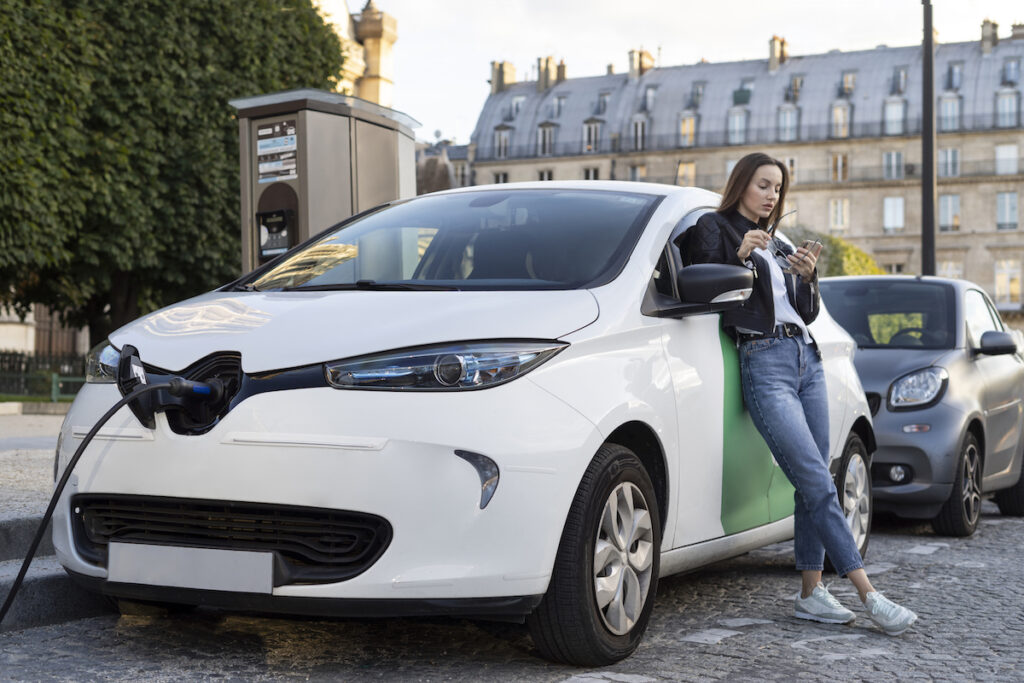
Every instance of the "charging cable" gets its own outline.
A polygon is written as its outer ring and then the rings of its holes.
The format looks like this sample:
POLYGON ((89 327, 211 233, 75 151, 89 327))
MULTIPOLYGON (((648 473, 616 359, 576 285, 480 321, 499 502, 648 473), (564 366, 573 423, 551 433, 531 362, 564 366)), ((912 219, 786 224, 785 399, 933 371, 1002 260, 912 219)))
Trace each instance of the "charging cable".
POLYGON ((62 493, 73 470, 87 446, 98 432, 114 414, 126 405, 146 394, 160 390, 167 390, 172 396, 183 396, 191 394, 206 399, 214 400, 221 395, 222 387, 218 381, 208 383, 191 381, 176 377, 167 382, 153 385, 141 384, 135 385, 132 390, 110 408, 96 423, 84 438, 65 468, 63 475, 58 483, 19 572, 0 611, 0 625, 8 612, 29 568, 62 493))

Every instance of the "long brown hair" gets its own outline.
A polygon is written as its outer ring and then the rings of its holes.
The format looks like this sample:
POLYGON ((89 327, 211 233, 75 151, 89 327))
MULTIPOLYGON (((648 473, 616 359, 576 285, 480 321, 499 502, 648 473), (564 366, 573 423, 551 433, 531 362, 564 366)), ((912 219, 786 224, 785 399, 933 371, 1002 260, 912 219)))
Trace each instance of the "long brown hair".
POLYGON ((758 220, 760 228, 766 228, 772 225, 782 215, 784 208, 784 202, 789 183, 788 170, 783 162, 763 153, 757 152, 746 155, 737 162, 730 175, 726 185, 718 211, 724 214, 737 210, 740 204, 742 196, 750 183, 757 169, 766 165, 776 165, 782 173, 782 181, 777 202, 769 216, 758 220))

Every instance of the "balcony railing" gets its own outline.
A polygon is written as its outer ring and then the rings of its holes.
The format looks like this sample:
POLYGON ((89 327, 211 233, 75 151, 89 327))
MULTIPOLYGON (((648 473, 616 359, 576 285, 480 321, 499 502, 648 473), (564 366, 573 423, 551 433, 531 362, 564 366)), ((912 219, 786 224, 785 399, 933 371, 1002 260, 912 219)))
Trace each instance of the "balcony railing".
MULTIPOLYGON (((792 140, 790 127, 746 128, 742 145, 760 145, 796 142, 916 135, 921 134, 921 120, 908 120, 900 129, 893 131, 891 121, 888 130, 884 120, 862 122, 855 120, 847 125, 848 135, 838 138, 833 135, 835 129, 831 124, 801 125, 792 140)), ((642 151, 654 151, 693 148, 732 146, 724 115, 721 128, 711 128, 707 125, 699 125, 693 135, 685 138, 679 133, 646 136, 642 151)), ((580 138, 564 141, 554 141, 551 156, 578 156, 590 154, 613 153, 637 151, 628 136, 619 142, 613 139, 603 125, 599 141, 585 150, 580 138)), ((984 116, 958 117, 945 121, 949 128, 939 127, 939 134, 965 132, 1003 130, 1020 126, 1007 126, 1009 119, 992 113, 984 116)), ((503 159, 526 159, 539 156, 540 150, 535 140, 529 144, 512 146, 503 159)), ((491 161, 497 159, 497 150, 492 146, 478 149, 476 160, 491 161)), ((707 124, 709 117, 704 116, 701 123, 707 124)))

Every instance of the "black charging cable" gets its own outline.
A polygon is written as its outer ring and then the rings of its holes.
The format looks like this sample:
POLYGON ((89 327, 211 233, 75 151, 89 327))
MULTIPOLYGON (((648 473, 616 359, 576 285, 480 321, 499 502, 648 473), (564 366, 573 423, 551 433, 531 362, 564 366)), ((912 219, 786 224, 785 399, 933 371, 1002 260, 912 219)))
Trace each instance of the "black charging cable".
POLYGON ((63 475, 58 483, 19 572, 0 611, 0 625, 8 612, 29 568, 62 493, 73 470, 87 446, 98 432, 114 414, 126 405, 146 394, 160 390, 166 390, 174 396, 182 396, 190 394, 213 400, 221 395, 222 387, 218 381, 208 383, 191 381, 176 377, 168 382, 150 385, 140 384, 111 407, 96 423, 85 437, 64 469, 63 475))

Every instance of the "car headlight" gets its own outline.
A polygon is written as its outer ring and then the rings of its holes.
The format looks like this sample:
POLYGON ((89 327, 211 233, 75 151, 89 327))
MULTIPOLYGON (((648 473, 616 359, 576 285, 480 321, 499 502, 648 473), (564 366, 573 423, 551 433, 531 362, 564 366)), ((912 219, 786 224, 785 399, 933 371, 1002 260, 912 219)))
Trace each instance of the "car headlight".
POLYGON ((120 352, 108 342, 104 342, 96 346, 88 353, 86 367, 86 383, 112 383, 116 381, 120 352))
POLYGON ((370 389, 424 391, 441 391, 483 389, 504 383, 521 376, 540 365, 566 347, 566 343, 551 341, 490 341, 435 345, 401 350, 326 363, 325 372, 328 383, 338 389, 370 389))
POLYGON ((941 397, 948 382, 948 374, 945 369, 938 367, 929 367, 903 376, 894 381, 890 388, 888 399, 888 405, 891 410, 904 410, 928 407, 937 402, 941 397))

